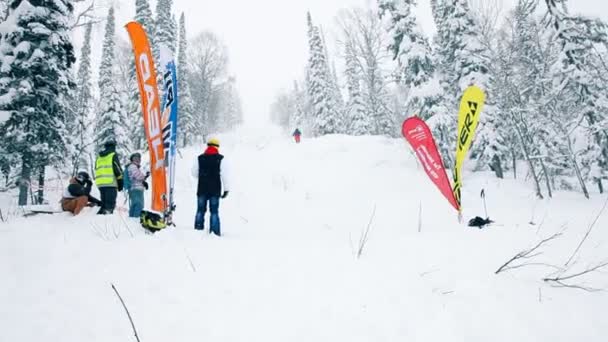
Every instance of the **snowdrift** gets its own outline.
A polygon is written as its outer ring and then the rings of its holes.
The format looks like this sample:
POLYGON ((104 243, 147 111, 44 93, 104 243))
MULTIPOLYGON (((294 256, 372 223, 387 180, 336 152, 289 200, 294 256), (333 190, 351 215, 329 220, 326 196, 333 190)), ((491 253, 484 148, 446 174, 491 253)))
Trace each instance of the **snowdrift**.
MULTIPOLYGON (((203 146, 182 151, 178 163, 176 227, 150 236, 123 213, 100 218, 88 207, 80 217, 60 214, 11 219, 0 226, 0 341, 125 341, 133 338, 132 328, 110 284, 116 285, 128 307, 142 341, 584 341, 607 341, 608 331, 604 316, 608 301, 608 293, 556 287, 541 280, 565 265, 605 201, 598 194, 589 202, 577 193, 558 193, 552 201, 536 201, 532 188, 515 180, 496 181, 490 174, 464 174, 463 201, 465 218, 484 214, 479 192, 486 189, 489 215, 498 223, 481 230, 458 224, 456 214, 418 166, 405 141, 378 137, 329 136, 312 140, 305 136, 300 146, 277 130, 246 129, 222 137, 222 152, 232 167, 232 193, 220 206, 223 238, 193 231, 195 204, 195 180, 190 177, 190 167, 203 146), (562 235, 542 246, 535 257, 513 263, 530 265, 495 274, 497 269, 518 253, 561 231, 562 235), (367 241, 362 245, 360 240, 367 229, 367 241)), ((608 215, 602 216, 566 272, 571 275, 608 259, 606 250, 608 215)), ((595 289, 608 288, 606 273, 594 272, 571 280, 572 284, 595 289)))

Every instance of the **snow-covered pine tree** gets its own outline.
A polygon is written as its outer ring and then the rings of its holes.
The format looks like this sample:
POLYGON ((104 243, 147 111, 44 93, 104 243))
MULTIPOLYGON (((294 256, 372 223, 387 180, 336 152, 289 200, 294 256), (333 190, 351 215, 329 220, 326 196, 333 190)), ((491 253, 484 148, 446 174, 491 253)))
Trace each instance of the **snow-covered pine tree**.
MULTIPOLYGON (((128 128, 129 134, 129 138, 132 143, 135 150, 142 150, 146 144, 146 139, 144 129, 143 115, 141 108, 141 102, 136 73, 135 60, 132 55, 129 63, 131 74, 129 84, 129 99, 127 105, 127 113, 128 121, 131 123, 128 128)), ((134 20, 141 24, 144 28, 150 41, 155 42, 155 24, 152 11, 148 0, 136 0, 136 4, 134 20)))
POLYGON ((298 128, 302 131, 303 130, 308 131, 309 126, 307 117, 306 113, 304 109, 304 103, 306 96, 306 92, 302 90, 298 83, 298 81, 294 81, 294 84, 292 92, 292 96, 294 99, 294 110, 290 117, 289 129, 293 129, 298 128))
POLYGON ((355 9, 344 11, 340 18, 341 32, 345 43, 352 45, 352 51, 359 69, 362 82, 361 92, 366 114, 369 116, 369 121, 372 125, 372 130, 367 134, 379 135, 396 136, 399 131, 395 122, 395 115, 392 111, 388 83, 389 79, 382 68, 387 58, 385 33, 382 28, 378 14, 369 9, 355 9))
POLYGON ((418 24, 413 10, 417 3, 416 0, 378 0, 379 14, 391 39, 388 47, 393 59, 397 61, 399 69, 397 74, 404 85, 410 89, 410 107, 415 109, 417 114, 423 118, 428 118, 431 114, 429 110, 437 100, 437 85, 434 81, 435 65, 434 65, 431 46, 418 24))
POLYGON ((112 140, 116 142, 118 151, 124 156, 133 149, 130 142, 127 117, 125 107, 123 101, 126 97, 121 93, 116 84, 116 78, 114 65, 115 61, 115 15, 114 8, 110 7, 107 17, 98 82, 100 93, 100 98, 99 109, 96 122, 96 135, 95 142, 99 148, 106 142, 112 140))
POLYGON ((179 27, 178 23, 174 14, 172 14, 171 19, 171 33, 172 37, 171 38, 172 44, 169 45, 174 55, 176 55, 177 51, 179 32, 179 27))
POLYGON ((240 99, 236 87, 236 80, 234 77, 230 77, 226 84, 224 89, 222 110, 221 121, 221 129, 225 131, 228 130, 233 130, 239 123, 240 114, 241 108, 240 99))
MULTIPOLYGON (((156 6, 155 38, 154 43, 157 60, 160 60, 160 52, 158 47, 163 44, 169 47, 175 46, 175 33, 172 21, 172 10, 173 0, 158 0, 156 6)), ((159 68, 162 66, 158 65, 156 66, 159 68)))
POLYGON ((178 104, 179 108, 178 110, 179 114, 178 135, 183 143, 183 146, 187 146, 193 142, 200 130, 200 124, 195 121, 195 108, 192 99, 188 77, 188 69, 187 65, 188 57, 188 45, 185 14, 182 12, 180 17, 179 40, 179 52, 177 61, 178 93, 179 100, 178 104))
MULTIPOLYGON (((577 160, 578 151, 570 150, 571 161, 583 193, 589 198, 583 173, 603 191, 602 180, 608 172, 608 113, 608 95, 605 90, 606 68, 601 56, 597 51, 596 46, 604 47, 608 45, 607 25, 599 19, 590 19, 583 16, 569 16, 565 7, 566 1, 557 1, 563 5, 561 9, 557 7, 557 2, 553 1, 547 1, 548 15, 554 25, 560 47, 559 57, 553 67, 556 84, 560 84, 561 90, 569 93, 572 100, 567 107, 571 117, 566 119, 571 121, 574 125, 580 125, 583 120, 587 127, 578 127, 581 134, 588 137, 579 136, 574 138, 585 143, 583 164, 587 170, 580 170, 577 160)), ((567 131, 572 132, 575 127, 570 127, 567 131)), ((564 119, 559 121, 564 124, 564 119)))
POLYGON ((8 8, 9 0, 0 0, 0 22, 3 22, 8 14, 8 8))
POLYGON ((1 137, 0 142, 3 150, 11 156, 19 159, 21 163, 19 205, 25 205, 29 194, 31 175, 37 175, 39 185, 37 200, 42 202, 46 165, 61 165, 66 160, 68 136, 65 125, 68 102, 75 86, 70 69, 75 61, 74 50, 68 27, 73 10, 72 1, 64 0, 42 1, 36 2, 13 0, 9 9, 9 19, 0 24, 0 110, 7 121, 0 122, 1 137))
POLYGON ((95 128, 90 126, 94 99, 92 90, 91 43, 93 23, 88 23, 86 27, 79 63, 76 81, 77 90, 74 97, 71 99, 70 114, 70 119, 67 123, 68 131, 72 133, 72 137, 76 136, 73 143, 72 150, 70 154, 71 158, 72 174, 74 174, 80 169, 88 169, 90 172, 90 155, 93 142, 91 136, 95 128))
MULTIPOLYGON (((457 113, 462 92, 469 86, 474 84, 487 91, 488 85, 489 58, 480 42, 478 35, 477 25, 468 6, 467 0, 451 0, 447 1, 433 0, 431 3, 437 28, 435 56, 437 71, 441 80, 442 94, 437 103, 431 111, 435 114, 429 123, 434 132, 445 163, 450 166, 455 163, 453 158, 456 135, 457 113)), ((477 145, 488 146, 489 142, 482 142, 478 138, 473 147, 474 152, 477 145)), ((482 116, 481 131, 485 120, 482 116)), ((488 115, 487 107, 483 115, 488 115)))
POLYGON ((348 100, 345 111, 346 115, 345 123, 348 128, 348 132, 353 135, 361 135, 370 134, 373 130, 373 124, 370 117, 366 115, 365 108, 361 92, 361 79, 360 70, 352 41, 345 43, 344 49, 345 65, 345 76, 347 84, 348 96, 348 100))
POLYGON ((334 90, 331 85, 331 77, 326 58, 325 50, 319 30, 313 23, 309 12, 307 18, 309 37, 309 57, 307 73, 308 80, 307 89, 311 99, 313 108, 313 131, 315 135, 319 135, 334 134, 340 132, 340 117, 335 109, 334 90))
POLYGON ((323 29, 319 26, 318 28, 322 43, 326 62, 328 69, 326 72, 328 76, 329 87, 332 89, 331 99, 333 102, 332 107, 337 115, 339 124, 337 133, 345 133, 346 129, 346 125, 344 123, 344 107, 345 105, 341 90, 340 89, 339 81, 337 75, 335 64, 330 55, 325 35, 323 29))

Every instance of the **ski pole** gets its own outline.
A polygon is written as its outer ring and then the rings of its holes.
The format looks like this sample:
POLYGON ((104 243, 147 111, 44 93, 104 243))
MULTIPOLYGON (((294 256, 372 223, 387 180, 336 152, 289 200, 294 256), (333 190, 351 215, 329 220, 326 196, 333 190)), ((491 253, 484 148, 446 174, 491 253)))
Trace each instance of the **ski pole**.
POLYGON ((485 189, 482 189, 480 195, 483 200, 485 216, 486 218, 488 217, 486 201, 485 189))

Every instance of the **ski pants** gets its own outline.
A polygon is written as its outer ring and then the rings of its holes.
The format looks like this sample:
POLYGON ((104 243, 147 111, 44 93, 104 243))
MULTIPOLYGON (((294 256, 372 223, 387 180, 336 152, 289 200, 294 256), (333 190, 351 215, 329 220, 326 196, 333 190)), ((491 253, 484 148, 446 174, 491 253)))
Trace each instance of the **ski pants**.
POLYGON ((139 218, 144 207, 144 191, 139 189, 133 189, 129 191, 129 217, 139 218))
POLYGON ((301 138, 300 135, 296 135, 294 136, 295 140, 296 143, 300 143, 301 138))
POLYGON ((73 198, 62 198, 61 203, 62 209, 63 211, 67 211, 72 213, 77 216, 88 203, 88 197, 86 196, 79 196, 81 197, 73 198))
POLYGON ((100 187, 99 189, 101 197, 101 208, 98 214, 112 214, 116 206, 116 202, 118 191, 117 187, 100 187))
POLYGON ((197 211, 195 219, 195 229, 199 230, 203 230, 204 228, 205 215, 207 210, 207 205, 209 202, 210 216, 210 232, 218 236, 221 236, 220 229, 219 207, 220 197, 218 196, 201 195, 203 196, 198 196, 197 203, 197 211))

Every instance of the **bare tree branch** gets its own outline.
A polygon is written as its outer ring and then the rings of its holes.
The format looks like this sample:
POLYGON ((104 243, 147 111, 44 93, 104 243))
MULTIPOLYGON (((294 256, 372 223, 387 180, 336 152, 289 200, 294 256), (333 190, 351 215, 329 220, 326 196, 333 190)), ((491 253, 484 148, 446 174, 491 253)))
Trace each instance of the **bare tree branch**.
MULTIPOLYGON (((71 30, 84 26, 90 23, 95 24, 99 23, 104 20, 100 18, 95 14, 97 7, 95 4, 95 0, 94 0, 89 3, 87 7, 80 11, 75 17, 74 21, 70 27, 71 30)), ((87 2, 89 0, 73 0, 75 4, 87 2)))
POLYGON ((542 254, 542 252, 537 250, 545 244, 559 237, 564 233, 560 232, 555 234, 550 237, 543 240, 533 247, 527 250, 522 251, 518 253, 499 268, 495 273, 496 274, 506 271, 526 266, 537 265, 541 265, 545 266, 556 267, 554 266, 541 264, 542 263, 527 263, 516 265, 510 265, 514 262, 520 260, 528 260, 542 254))
POLYGON ((570 281, 575 280, 583 276, 596 272, 598 272, 602 269, 608 266, 608 261, 607 261, 573 274, 567 275, 560 275, 552 277, 545 277, 543 281, 551 284, 551 286, 555 287, 570 288, 583 290, 589 292, 594 292, 605 291, 605 289, 600 289, 587 286, 579 284, 574 284, 570 281))
POLYGON ((574 252, 568 260, 564 266, 568 266, 575 256, 579 251, 583 244, 586 240, 590 234, 596 224, 606 209, 608 205, 608 196, 606 200, 606 201, 601 209, 592 223, 589 227, 585 235, 579 244, 574 252))
POLYGON ((140 342, 140 341, 136 328, 132 319, 130 313, 118 291, 114 285, 115 284, 111 284, 112 288, 118 297, 121 303, 127 314, 133 330, 137 341, 140 342))
POLYGON ((374 220, 377 206, 374 203, 374 207, 370 219, 366 228, 363 232, 362 234, 359 242, 359 246, 357 254, 357 258, 360 258, 364 249, 365 246, 369 238, 369 234, 373 221, 374 220))

